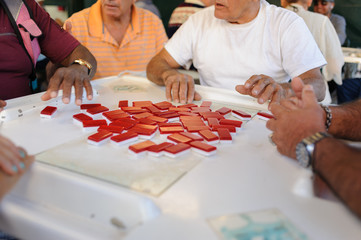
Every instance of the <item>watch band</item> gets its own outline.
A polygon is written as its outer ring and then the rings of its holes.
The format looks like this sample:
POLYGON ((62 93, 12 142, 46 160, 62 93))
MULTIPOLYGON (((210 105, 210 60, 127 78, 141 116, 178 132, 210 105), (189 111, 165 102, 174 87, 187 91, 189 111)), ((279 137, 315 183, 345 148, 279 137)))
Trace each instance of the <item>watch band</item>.
POLYGON ((305 138, 300 142, 296 148, 296 153, 297 159, 301 166, 307 168, 313 165, 313 156, 316 143, 326 137, 332 136, 325 132, 318 132, 306 138, 305 138), (301 147, 305 149, 306 152, 307 150, 307 158, 305 158, 305 155, 300 155, 300 157, 298 152, 301 147))
POLYGON ((92 69, 93 68, 91 64, 85 60, 81 59, 77 59, 71 64, 78 64, 84 66, 88 68, 88 77, 91 73, 92 69))

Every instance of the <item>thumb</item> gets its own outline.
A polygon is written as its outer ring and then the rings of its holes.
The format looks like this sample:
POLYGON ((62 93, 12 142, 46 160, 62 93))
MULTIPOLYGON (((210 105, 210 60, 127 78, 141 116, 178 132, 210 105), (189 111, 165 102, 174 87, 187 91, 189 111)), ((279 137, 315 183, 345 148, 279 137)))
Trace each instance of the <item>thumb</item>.
POLYGON ((195 91, 194 95, 194 99, 195 101, 199 101, 203 98, 202 97, 199 93, 195 91))
POLYGON ((300 99, 302 96, 302 90, 304 86, 304 84, 301 78, 300 77, 296 77, 292 79, 291 84, 292 89, 294 92, 296 96, 296 97, 300 99))
POLYGON ((69 33, 71 34, 72 32, 72 25, 70 21, 66 21, 64 25, 64 29, 69 33))
POLYGON ((311 85, 307 85, 303 88, 302 93, 302 100, 304 103, 305 107, 312 106, 312 105, 316 105, 318 104, 314 91, 313 87, 311 85))

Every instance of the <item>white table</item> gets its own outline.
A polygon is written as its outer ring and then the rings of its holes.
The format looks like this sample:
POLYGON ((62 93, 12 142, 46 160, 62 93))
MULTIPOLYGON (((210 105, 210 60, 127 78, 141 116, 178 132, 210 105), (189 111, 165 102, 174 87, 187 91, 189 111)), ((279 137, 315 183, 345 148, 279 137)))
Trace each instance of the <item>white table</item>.
MULTIPOLYGON (((3 201, 0 206, 0 228, 23 239, 118 239, 123 238, 129 240, 149 239, 196 240, 201 239, 214 240, 219 239, 206 221, 209 217, 276 208, 285 214, 294 224, 312 239, 361 239, 361 223, 343 205, 317 198, 312 195, 310 172, 301 168, 292 160, 280 155, 270 143, 264 121, 254 118, 243 126, 235 138, 233 144, 219 146, 217 156, 202 158, 198 164, 158 197, 130 190, 126 188, 39 162, 34 163, 33 167, 3 201)), ((72 105, 64 106, 61 102, 39 103, 38 94, 18 100, 10 101, 6 112, 2 113, 6 121, 2 124, 0 132, 28 150, 31 154, 38 154, 82 136, 86 139, 87 133, 83 133, 71 122, 71 116, 79 111, 79 107, 72 105), (38 116, 45 103, 59 106, 60 113, 53 120, 45 121, 38 116), (23 110, 21 117, 17 117, 19 109, 23 110)), ((150 100, 154 102, 165 101, 164 89, 153 84, 143 78, 131 76, 125 76, 120 79, 115 77, 94 81, 93 86, 99 92, 94 101, 115 108, 117 101, 126 99, 139 101, 150 100)), ((237 92, 200 86, 195 86, 205 100, 210 100, 228 106, 238 106, 253 109, 265 110, 267 106, 260 106, 252 99, 240 96, 237 92)))

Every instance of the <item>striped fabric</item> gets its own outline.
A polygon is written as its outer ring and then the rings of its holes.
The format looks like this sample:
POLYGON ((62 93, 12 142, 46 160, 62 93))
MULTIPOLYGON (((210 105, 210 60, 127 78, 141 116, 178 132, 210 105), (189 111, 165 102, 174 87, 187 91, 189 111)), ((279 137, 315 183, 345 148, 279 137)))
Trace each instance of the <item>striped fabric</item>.
POLYGON ((132 71, 145 71, 147 65, 151 58, 159 52, 163 47, 167 39, 164 28, 161 21, 158 17, 146 10, 132 6, 132 16, 131 23, 128 27, 120 46, 117 42, 106 29, 102 21, 101 10, 101 1, 98 0, 94 5, 90 7, 72 15, 67 21, 70 21, 72 25, 72 34, 85 46, 89 49, 96 58, 98 63, 98 67, 94 79, 117 75, 119 73, 127 70, 132 71))
POLYGON ((167 34, 169 38, 173 36, 173 35, 178 29, 188 18, 188 17, 197 12, 201 10, 205 7, 203 3, 204 2, 202 2, 198 0, 186 0, 185 2, 180 4, 177 8, 175 8, 171 15, 168 25, 167 34))

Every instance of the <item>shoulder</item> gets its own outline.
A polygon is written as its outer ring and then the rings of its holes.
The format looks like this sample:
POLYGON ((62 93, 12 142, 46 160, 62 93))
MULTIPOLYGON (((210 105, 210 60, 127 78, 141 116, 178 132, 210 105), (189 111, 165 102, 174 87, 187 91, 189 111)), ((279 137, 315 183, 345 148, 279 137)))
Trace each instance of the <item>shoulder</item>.
POLYGON ((267 19, 270 20, 278 22, 280 21, 284 23, 284 24, 298 20, 300 17, 294 12, 287 9, 276 6, 268 3, 264 1, 261 1, 262 7, 262 12, 265 16, 266 14, 267 19))
POLYGON ((90 11, 90 8, 85 8, 87 9, 84 9, 80 11, 73 14, 68 20, 72 21, 73 22, 78 22, 83 21, 87 19, 88 19, 90 11))
POLYGON ((141 22, 149 24, 152 23, 161 23, 161 19, 156 15, 150 11, 139 7, 134 6, 136 10, 137 17, 139 18, 141 22))
POLYGON ((330 20, 333 22, 346 22, 345 18, 343 16, 336 14, 331 14, 330 20))

